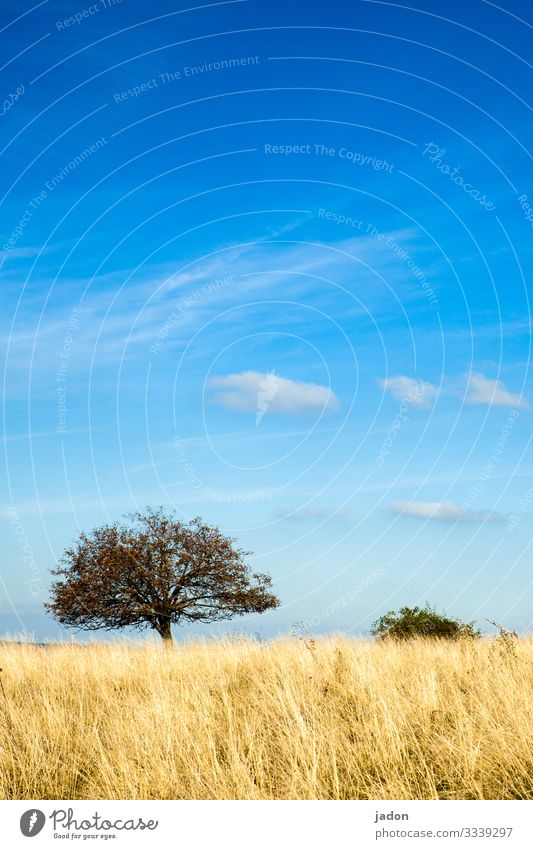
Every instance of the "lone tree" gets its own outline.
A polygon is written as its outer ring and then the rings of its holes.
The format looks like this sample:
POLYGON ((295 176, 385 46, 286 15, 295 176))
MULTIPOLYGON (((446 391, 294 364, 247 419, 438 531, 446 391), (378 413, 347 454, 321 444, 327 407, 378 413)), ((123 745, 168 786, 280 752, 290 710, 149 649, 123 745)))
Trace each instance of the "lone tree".
POLYGON ((198 518, 184 524, 160 507, 128 515, 129 523, 117 523, 97 528, 89 534, 82 533, 76 543, 65 552, 53 574, 59 578, 52 586, 52 600, 44 606, 62 625, 89 630, 126 628, 154 628, 169 645, 172 640, 171 625, 188 621, 209 622, 227 619, 250 612, 261 613, 279 605, 279 599, 270 592, 271 578, 265 574, 252 572, 243 560, 250 552, 234 547, 233 540, 223 535, 218 528, 206 525, 198 518))
POLYGON ((402 607, 398 612, 390 611, 374 622, 371 628, 371 634, 378 639, 389 639, 403 640, 415 637, 428 637, 450 639, 456 639, 464 637, 479 637, 480 633, 474 626, 473 622, 465 623, 439 613, 427 603, 423 608, 417 607, 402 607))

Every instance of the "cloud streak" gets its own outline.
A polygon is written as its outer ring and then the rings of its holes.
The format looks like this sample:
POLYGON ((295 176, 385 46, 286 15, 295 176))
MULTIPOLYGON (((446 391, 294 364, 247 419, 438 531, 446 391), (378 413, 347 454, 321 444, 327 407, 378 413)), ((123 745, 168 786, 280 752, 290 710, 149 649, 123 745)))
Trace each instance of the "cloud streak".
POLYGON ((351 519, 349 511, 339 508, 335 509, 319 508, 304 508, 298 509, 280 508, 273 513, 275 519, 283 519, 293 521, 307 520, 320 522, 332 519, 347 521, 351 519))
POLYGON ((475 511, 467 510, 455 502, 403 501, 395 501, 390 505, 391 512, 421 519, 452 523, 457 521, 502 523, 505 518, 502 514, 489 510, 475 511))

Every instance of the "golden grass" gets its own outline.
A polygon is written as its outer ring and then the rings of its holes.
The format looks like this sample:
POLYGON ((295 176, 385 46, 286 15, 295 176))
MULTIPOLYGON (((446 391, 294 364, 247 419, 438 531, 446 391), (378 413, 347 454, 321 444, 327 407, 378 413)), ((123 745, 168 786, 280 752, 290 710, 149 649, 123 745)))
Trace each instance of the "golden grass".
POLYGON ((450 644, 420 640, 402 644, 376 644, 330 637, 315 643, 290 640, 261 644, 243 641, 189 644, 167 651, 151 644, 139 647, 124 644, 48 647, 5 645, 0 647, 3 688, 0 692, 0 797, 10 799, 513 799, 533 798, 533 640, 518 640, 515 657, 488 640, 450 644))

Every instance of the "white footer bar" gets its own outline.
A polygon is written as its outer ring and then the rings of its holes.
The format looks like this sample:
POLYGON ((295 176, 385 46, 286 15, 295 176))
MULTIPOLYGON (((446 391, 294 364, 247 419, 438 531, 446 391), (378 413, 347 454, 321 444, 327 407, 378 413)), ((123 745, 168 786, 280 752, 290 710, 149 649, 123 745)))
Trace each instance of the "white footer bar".
POLYGON ((192 849, 290 849, 334 849, 378 847, 408 847, 412 849, 491 846, 500 849, 533 847, 533 807, 530 801, 411 801, 405 802, 345 801, 51 801, 0 801, 1 844, 6 847, 32 846, 37 847, 82 845, 128 847, 186 847, 192 849))

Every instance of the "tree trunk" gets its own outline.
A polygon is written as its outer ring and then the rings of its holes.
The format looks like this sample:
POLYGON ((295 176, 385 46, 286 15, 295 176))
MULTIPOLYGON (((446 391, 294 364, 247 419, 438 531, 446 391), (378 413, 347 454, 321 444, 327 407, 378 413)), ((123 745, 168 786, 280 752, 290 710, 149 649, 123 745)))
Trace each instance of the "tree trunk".
POLYGON ((173 645, 173 639, 171 629, 171 624, 170 619, 162 616, 158 622, 157 630, 163 640, 164 646, 169 647, 173 645))

